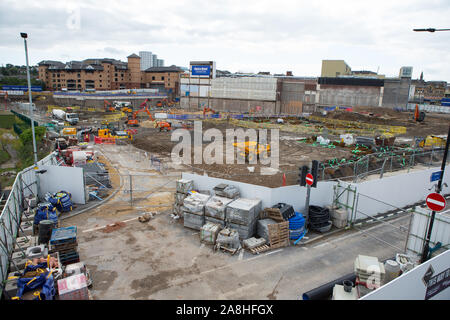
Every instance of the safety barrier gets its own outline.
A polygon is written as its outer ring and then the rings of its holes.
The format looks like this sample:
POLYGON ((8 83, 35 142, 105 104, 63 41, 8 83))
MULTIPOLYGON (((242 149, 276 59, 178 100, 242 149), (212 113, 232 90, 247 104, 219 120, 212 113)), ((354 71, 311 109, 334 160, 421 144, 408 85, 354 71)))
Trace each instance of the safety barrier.
MULTIPOLYGON (((24 209, 25 196, 37 196, 38 192, 38 183, 34 167, 29 167, 18 173, 12 187, 9 195, 7 199, 1 199, 0 228, 0 297, 2 293, 5 279, 6 280, 10 263, 14 264, 11 258, 15 247, 21 247, 16 243, 16 239, 19 233, 21 220, 22 213, 24 209)), ((58 165, 54 155, 51 154, 37 162, 38 166, 43 165, 58 165)))
POLYGON ((116 139, 112 137, 110 138, 94 136, 94 143, 97 144, 114 144, 116 143, 116 139))

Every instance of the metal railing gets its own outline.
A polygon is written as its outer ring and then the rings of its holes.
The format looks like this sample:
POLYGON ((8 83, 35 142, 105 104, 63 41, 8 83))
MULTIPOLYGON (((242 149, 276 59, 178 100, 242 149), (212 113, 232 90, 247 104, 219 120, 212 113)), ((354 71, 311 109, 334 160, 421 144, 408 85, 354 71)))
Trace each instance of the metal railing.
MULTIPOLYGON (((12 254, 16 246, 20 247, 16 240, 20 230, 23 231, 20 225, 22 216, 24 209, 25 198, 31 195, 36 196, 38 195, 38 178, 33 167, 29 167, 18 173, 16 177, 8 197, 5 199, 1 198, 0 231, 0 279, 1 283, 0 290, 0 297, 3 291, 3 286, 7 276, 12 254)), ((58 164, 52 153, 38 162, 38 165, 58 164)))

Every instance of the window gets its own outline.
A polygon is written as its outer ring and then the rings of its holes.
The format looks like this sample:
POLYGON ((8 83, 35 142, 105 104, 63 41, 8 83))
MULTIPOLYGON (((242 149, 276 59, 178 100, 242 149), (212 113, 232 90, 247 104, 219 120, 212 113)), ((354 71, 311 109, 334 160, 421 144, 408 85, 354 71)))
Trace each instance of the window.
POLYGON ((161 80, 164 80, 164 76, 163 77, 162 75, 161 80))
POLYGON ((99 77, 102 77, 102 74, 99 74, 99 77))
POLYGON ((152 76, 152 80, 155 80, 155 76, 152 76))
POLYGON ((116 83, 118 80, 118 78, 115 78, 116 83))
POLYGON ((115 73, 115 77, 119 76, 117 75, 119 74, 115 73))

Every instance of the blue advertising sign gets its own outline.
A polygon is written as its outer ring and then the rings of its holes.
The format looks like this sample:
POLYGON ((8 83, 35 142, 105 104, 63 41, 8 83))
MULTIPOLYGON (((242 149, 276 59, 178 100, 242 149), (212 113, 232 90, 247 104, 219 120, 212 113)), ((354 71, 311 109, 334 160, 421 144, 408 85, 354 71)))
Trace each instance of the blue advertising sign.
POLYGON ((440 171, 432 173, 430 178, 430 182, 437 181, 440 179, 441 175, 441 172, 443 171, 440 171))
MULTIPOLYGON (((3 85, 2 88, 2 90, 9 91, 28 91, 28 86, 16 85, 3 85)), ((39 86, 31 86, 31 91, 42 91, 42 88, 39 86)))
POLYGON ((207 65, 192 65, 192 72, 191 70, 192 75, 197 76, 210 76, 211 70, 211 66, 207 65))

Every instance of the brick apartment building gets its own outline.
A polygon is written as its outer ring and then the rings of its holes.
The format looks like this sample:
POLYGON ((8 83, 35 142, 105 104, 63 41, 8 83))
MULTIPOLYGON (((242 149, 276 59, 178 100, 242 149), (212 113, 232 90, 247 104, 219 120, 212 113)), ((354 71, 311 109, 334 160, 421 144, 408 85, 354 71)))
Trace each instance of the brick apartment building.
POLYGON ((123 62, 119 60, 105 58, 103 59, 88 59, 81 61, 72 61, 65 63, 58 61, 46 60, 42 61, 38 64, 39 74, 39 79, 45 82, 48 90, 61 90, 66 89, 70 91, 133 89, 142 88, 156 88, 177 94, 179 89, 179 76, 183 71, 175 66, 165 67, 154 67, 141 71, 140 68, 140 57, 134 53, 127 57, 127 62, 123 62))

